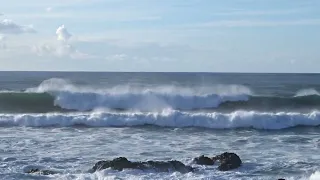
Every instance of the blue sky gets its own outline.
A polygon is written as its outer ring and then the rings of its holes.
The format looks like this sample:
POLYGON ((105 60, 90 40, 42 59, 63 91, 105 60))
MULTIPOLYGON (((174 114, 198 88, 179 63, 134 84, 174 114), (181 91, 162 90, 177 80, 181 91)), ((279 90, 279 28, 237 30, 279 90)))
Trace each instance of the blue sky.
POLYGON ((314 0, 211 0, 66 0, 31 0, 27 1, 11 0, 1 3, 0 12, 0 70, 48 70, 71 71, 195 71, 218 72, 320 72, 320 0, 314 0))

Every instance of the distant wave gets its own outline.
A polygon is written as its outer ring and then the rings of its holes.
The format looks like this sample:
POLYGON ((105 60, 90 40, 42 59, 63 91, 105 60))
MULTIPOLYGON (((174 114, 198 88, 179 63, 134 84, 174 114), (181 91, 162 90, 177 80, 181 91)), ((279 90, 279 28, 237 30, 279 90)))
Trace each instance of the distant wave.
POLYGON ((195 87, 191 88, 172 86, 137 87, 133 86, 119 86, 101 89, 92 87, 76 86, 69 82, 62 79, 50 79, 45 81, 35 88, 30 88, 25 92, 34 93, 49 93, 55 97, 54 104, 65 109, 70 109, 83 111, 90 110, 97 108, 124 109, 155 110, 168 108, 186 110, 213 108, 218 107, 222 102, 247 101, 251 92, 249 88, 241 85, 218 85, 214 87, 195 87))
POLYGON ((231 113, 192 113, 168 110, 163 112, 155 113, 129 112, 123 113, 104 112, 86 113, 78 113, 74 114, 70 113, 23 114, 0 114, 0 126, 25 126, 36 127, 59 126, 71 126, 82 125, 92 127, 119 127, 134 126, 153 125, 163 127, 196 127, 218 129, 250 128, 263 129, 283 129, 298 126, 320 126, 320 111, 313 111, 309 113, 282 112, 278 113, 261 113, 253 111, 238 111, 231 113))
POLYGON ((190 88, 173 86, 141 87, 128 86, 118 86, 110 88, 101 88, 77 86, 63 79, 49 79, 40 84, 38 87, 28 89, 24 92, 16 92, 4 91, 0 92, 0 112, 7 113, 11 112, 20 113, 36 113, 55 112, 78 111, 89 111, 101 108, 119 110, 160 111, 164 109, 172 109, 184 111, 209 110, 218 111, 254 110, 261 111, 282 111, 320 109, 320 95, 318 95, 316 90, 303 90, 298 92, 296 96, 290 97, 264 96, 253 95, 250 89, 241 85, 217 85, 214 87, 194 87, 190 88))
POLYGON ((308 96, 315 95, 320 96, 320 94, 317 90, 313 89, 303 89, 299 91, 298 91, 295 96, 295 97, 308 96))

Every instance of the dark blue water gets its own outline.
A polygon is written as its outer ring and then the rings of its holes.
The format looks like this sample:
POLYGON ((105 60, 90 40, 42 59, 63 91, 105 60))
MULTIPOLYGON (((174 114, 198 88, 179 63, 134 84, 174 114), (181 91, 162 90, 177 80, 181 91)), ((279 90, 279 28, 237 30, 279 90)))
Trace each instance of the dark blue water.
POLYGON ((76 84, 83 85, 81 84, 90 85, 106 86, 110 87, 123 84, 136 84, 148 86, 157 85, 197 86, 207 86, 219 84, 234 84, 243 85, 248 87, 257 94, 266 95, 293 95, 299 90, 312 88, 313 89, 320 90, 320 74, 274 74, 228 73, 143 73, 145 72, 137 73, 107 72, 0 72, 0 89, 15 90, 23 90, 27 88, 38 86, 42 81, 52 78, 58 78, 67 79, 76 84))

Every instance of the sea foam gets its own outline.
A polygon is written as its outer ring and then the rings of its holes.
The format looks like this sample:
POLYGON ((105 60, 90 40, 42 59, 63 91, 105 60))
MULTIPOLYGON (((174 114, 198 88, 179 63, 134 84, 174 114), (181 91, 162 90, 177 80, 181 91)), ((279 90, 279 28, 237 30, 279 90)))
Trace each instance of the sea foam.
POLYGON ((310 180, 320 180, 320 171, 317 171, 311 175, 309 179, 310 180))
POLYGON ((263 129, 283 129, 298 126, 320 126, 320 112, 314 111, 307 113, 286 112, 272 113, 263 113, 251 111, 238 111, 230 113, 219 113, 215 112, 209 113, 192 113, 169 110, 161 112, 150 112, 146 113, 140 112, 128 112, 124 113, 106 112, 81 113, 65 114, 60 113, 34 114, 0 114, 0 126, 28 126, 35 127, 58 126, 68 126, 83 125, 93 127, 121 127, 132 126, 153 125, 163 127, 176 127, 180 128, 187 127, 194 127, 218 129, 250 128, 263 129))

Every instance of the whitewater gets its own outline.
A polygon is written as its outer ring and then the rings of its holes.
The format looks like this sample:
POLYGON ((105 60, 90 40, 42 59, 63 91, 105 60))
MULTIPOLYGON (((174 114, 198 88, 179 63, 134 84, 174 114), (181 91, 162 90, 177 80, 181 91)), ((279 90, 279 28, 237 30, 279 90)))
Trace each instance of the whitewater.
POLYGON ((265 113, 259 113, 252 111, 248 112, 242 111, 237 111, 229 114, 215 113, 189 113, 167 110, 166 111, 153 113, 133 112, 120 113, 108 112, 77 113, 69 114, 61 114, 57 113, 45 114, 20 114, 16 115, 8 114, 0 114, 0 126, 16 126, 39 127, 43 127, 58 126, 62 127, 75 126, 102 127, 118 127, 151 125, 163 127, 175 127, 179 128, 184 127, 193 127, 217 129, 253 128, 260 129, 282 129, 299 126, 320 126, 320 112, 316 111, 304 114, 295 112, 265 113))
POLYGON ((318 151, 320 144, 320 93, 320 76, 316 74, 238 74, 192 73, 92 73, 58 72, 0 72, 0 79, 0 165, 0 179, 275 179, 279 178, 292 179, 320 179, 319 170, 320 157, 318 151), (121 171, 107 169, 92 173, 88 171, 98 160, 108 160, 122 156, 138 161, 155 160, 179 160, 185 164, 194 166, 192 159, 202 154, 212 156, 226 151, 235 152, 241 157, 243 164, 240 168, 226 172, 219 172, 215 167, 196 165, 197 171, 184 174, 177 172, 146 172, 134 169, 121 171), (59 173, 51 175, 29 174, 25 172, 33 168, 48 169, 59 173))

